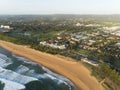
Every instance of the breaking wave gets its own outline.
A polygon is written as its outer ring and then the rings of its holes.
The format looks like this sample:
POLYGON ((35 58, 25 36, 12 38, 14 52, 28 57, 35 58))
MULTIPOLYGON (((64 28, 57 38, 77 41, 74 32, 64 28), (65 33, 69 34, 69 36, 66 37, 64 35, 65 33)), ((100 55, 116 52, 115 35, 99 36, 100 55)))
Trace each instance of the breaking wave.
POLYGON ((0 81, 4 83, 5 83, 5 85, 4 90, 75 90, 74 87, 73 83, 66 78, 58 74, 54 73, 48 69, 42 66, 41 65, 31 61, 30 60, 23 57, 17 56, 12 54, 12 53, 1 47, 0 48, 0 81))

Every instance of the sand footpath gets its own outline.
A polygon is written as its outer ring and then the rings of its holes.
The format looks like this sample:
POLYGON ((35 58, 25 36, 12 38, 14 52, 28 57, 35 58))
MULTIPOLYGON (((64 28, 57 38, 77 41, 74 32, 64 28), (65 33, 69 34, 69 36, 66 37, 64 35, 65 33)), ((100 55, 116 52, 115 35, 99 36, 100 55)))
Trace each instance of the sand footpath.
POLYGON ((66 77, 72 81, 76 86, 80 90, 103 90, 103 88, 99 82, 92 76, 91 77, 90 71, 79 62, 77 62, 70 60, 67 58, 58 57, 58 56, 45 53, 35 50, 25 46, 13 44, 13 43, 2 41, 0 39, 0 46, 4 47, 5 48, 15 54, 18 55, 25 57, 31 60, 41 64, 42 65, 57 73, 62 75, 66 77))

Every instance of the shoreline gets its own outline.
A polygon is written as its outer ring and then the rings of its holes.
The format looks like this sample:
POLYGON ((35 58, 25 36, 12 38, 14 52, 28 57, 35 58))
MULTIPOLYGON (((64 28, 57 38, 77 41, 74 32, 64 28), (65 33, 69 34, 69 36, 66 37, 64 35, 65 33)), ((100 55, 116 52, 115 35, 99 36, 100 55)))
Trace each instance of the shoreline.
POLYGON ((42 52, 32 49, 26 46, 18 45, 14 44, 9 42, 3 41, 0 40, 0 46, 1 46, 6 49, 10 51, 14 54, 17 55, 30 59, 30 60, 38 63, 49 69, 54 72, 63 76, 67 78, 80 90, 103 90, 103 88, 100 83, 96 80, 96 78, 90 75, 90 71, 84 66, 79 62, 74 61, 70 60, 69 60, 66 58, 61 58, 55 55, 53 55, 42 52))

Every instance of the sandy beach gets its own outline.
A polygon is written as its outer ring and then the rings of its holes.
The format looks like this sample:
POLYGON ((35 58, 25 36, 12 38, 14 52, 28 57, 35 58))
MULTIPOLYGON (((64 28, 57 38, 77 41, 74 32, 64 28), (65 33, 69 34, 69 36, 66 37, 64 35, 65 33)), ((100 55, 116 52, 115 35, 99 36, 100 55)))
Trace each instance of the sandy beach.
POLYGON ((0 46, 1 46, 12 52, 14 54, 25 57, 42 65, 57 73, 66 77, 74 83, 79 90, 103 90, 103 88, 99 82, 97 81, 95 77, 91 76, 91 72, 79 62, 76 62, 72 60, 70 60, 67 58, 58 57, 57 55, 53 55, 41 52, 30 48, 26 46, 18 45, 8 42, 2 41, 0 39, 0 46))

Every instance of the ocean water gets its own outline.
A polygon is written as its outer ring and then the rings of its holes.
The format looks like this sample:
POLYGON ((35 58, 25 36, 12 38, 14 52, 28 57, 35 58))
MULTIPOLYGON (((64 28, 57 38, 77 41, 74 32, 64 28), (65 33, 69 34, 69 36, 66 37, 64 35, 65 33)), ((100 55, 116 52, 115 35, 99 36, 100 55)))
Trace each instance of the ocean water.
POLYGON ((4 89, 5 90, 76 90, 73 83, 71 81, 64 77, 53 72, 46 68, 41 65, 31 61, 29 59, 15 55, 5 49, 1 47, 0 48, 0 81, 5 84, 4 89))

